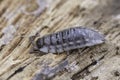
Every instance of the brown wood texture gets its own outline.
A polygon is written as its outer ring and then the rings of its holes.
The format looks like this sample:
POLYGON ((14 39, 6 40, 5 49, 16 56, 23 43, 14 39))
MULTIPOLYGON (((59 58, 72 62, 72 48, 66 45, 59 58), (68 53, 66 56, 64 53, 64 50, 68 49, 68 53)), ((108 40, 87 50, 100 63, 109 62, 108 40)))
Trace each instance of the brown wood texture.
POLYGON ((39 78, 35 79, 35 75, 39 74, 46 66, 51 68, 53 69, 58 66, 67 58, 68 64, 67 62, 67 67, 63 65, 64 69, 59 71, 55 73, 51 80, 120 80, 120 0, 45 0, 0 0, 0 80, 43 80, 39 78), (45 26, 49 27, 40 32, 41 37, 47 34, 53 33, 62 30, 66 29, 71 27, 80 26, 91 28, 97 30, 105 35, 106 40, 104 44, 82 49, 78 49, 81 51, 80 53, 76 50, 71 51, 69 55, 68 55, 64 52, 58 55, 56 54, 49 53, 41 56, 41 55, 35 53, 31 54, 29 54, 32 45, 30 45, 29 38, 31 36, 38 32, 41 28, 45 27, 45 26), (37 11, 38 9, 38 13, 33 13, 31 12, 37 11), (39 2, 44 4, 40 4, 40 9, 38 3, 39 2), (43 6, 43 10, 39 11, 43 6))

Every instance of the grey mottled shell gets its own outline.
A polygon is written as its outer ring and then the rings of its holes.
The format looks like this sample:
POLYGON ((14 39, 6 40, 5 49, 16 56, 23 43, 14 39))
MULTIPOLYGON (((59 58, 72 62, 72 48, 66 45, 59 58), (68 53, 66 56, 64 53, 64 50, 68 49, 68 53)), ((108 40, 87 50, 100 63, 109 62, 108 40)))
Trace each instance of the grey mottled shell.
POLYGON ((103 43, 104 42, 104 38, 103 35, 99 34, 98 32, 91 29, 84 28, 78 27, 74 27, 76 28, 71 28, 63 30, 64 31, 59 31, 59 32, 44 36, 45 37, 39 38, 38 39, 36 42, 37 47, 39 50, 40 51, 46 53, 60 53, 66 51, 72 50, 74 49, 81 48, 89 46, 91 46, 103 43))

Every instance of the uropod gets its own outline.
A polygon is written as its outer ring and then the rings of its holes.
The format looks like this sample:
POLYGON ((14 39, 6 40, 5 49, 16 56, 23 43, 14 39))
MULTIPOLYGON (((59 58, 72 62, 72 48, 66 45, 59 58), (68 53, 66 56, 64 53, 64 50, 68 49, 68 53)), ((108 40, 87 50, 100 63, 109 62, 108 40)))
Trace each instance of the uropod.
POLYGON ((32 37, 30 37, 30 40, 33 45, 32 51, 31 52, 49 53, 61 53, 66 51, 69 52, 70 50, 77 49, 81 48, 88 47, 103 43, 105 40, 104 36, 98 32, 92 29, 80 27, 75 27, 73 28, 69 28, 55 33, 46 35, 37 39, 35 42, 32 35, 32 37))

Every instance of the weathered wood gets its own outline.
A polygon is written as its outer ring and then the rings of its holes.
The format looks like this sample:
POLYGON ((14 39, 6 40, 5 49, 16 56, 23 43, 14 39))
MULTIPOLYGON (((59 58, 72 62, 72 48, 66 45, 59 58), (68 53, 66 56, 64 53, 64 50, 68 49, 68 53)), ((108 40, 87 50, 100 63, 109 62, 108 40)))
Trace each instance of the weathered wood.
MULTIPOLYGON (((0 80, 35 80, 36 74, 39 77, 39 73, 43 73, 45 69, 53 69, 48 71, 56 70, 56 73, 51 77, 51 80, 119 80, 120 78, 120 23, 120 13, 119 15, 120 1, 118 0, 50 0, 50 3, 46 0, 30 0, 1 0, 0 3, 0 80), (63 53, 59 55, 52 54, 50 53, 43 55, 42 56, 35 53, 36 54, 29 54, 29 53, 31 46, 29 41, 29 37, 36 34, 41 28, 47 26, 49 27, 40 32, 41 37, 47 34, 53 33, 70 27, 81 26, 91 28, 97 30, 105 35, 106 40, 103 44, 87 48, 79 49, 80 50, 82 54, 80 54, 78 50, 74 50, 70 52, 70 55, 67 55, 66 52, 63 53), (39 1, 41 1, 40 2, 42 6, 42 10, 38 10, 40 9, 38 3, 39 1), (67 62, 63 65, 60 64, 66 60, 67 62)), ((47 74, 47 76, 44 76, 49 78, 50 74, 47 74)), ((38 77, 36 80, 39 80, 38 77)))

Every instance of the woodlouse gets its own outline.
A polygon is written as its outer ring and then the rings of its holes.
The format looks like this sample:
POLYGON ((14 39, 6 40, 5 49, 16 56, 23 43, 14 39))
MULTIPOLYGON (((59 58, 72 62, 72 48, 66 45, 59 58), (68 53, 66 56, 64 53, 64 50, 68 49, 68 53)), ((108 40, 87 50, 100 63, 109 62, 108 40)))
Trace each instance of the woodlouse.
MULTIPOLYGON (((60 53, 65 51, 69 52, 70 50, 77 49, 81 48, 95 45, 103 43, 105 41, 104 36, 99 33, 98 32, 88 28, 76 27, 72 28, 66 29, 65 30, 57 32, 57 33, 50 34, 37 39, 35 43, 31 40, 33 44, 33 48, 32 52, 36 52, 37 50, 37 52, 48 53, 60 53)), ((32 37, 30 38, 32 39, 32 37)))

